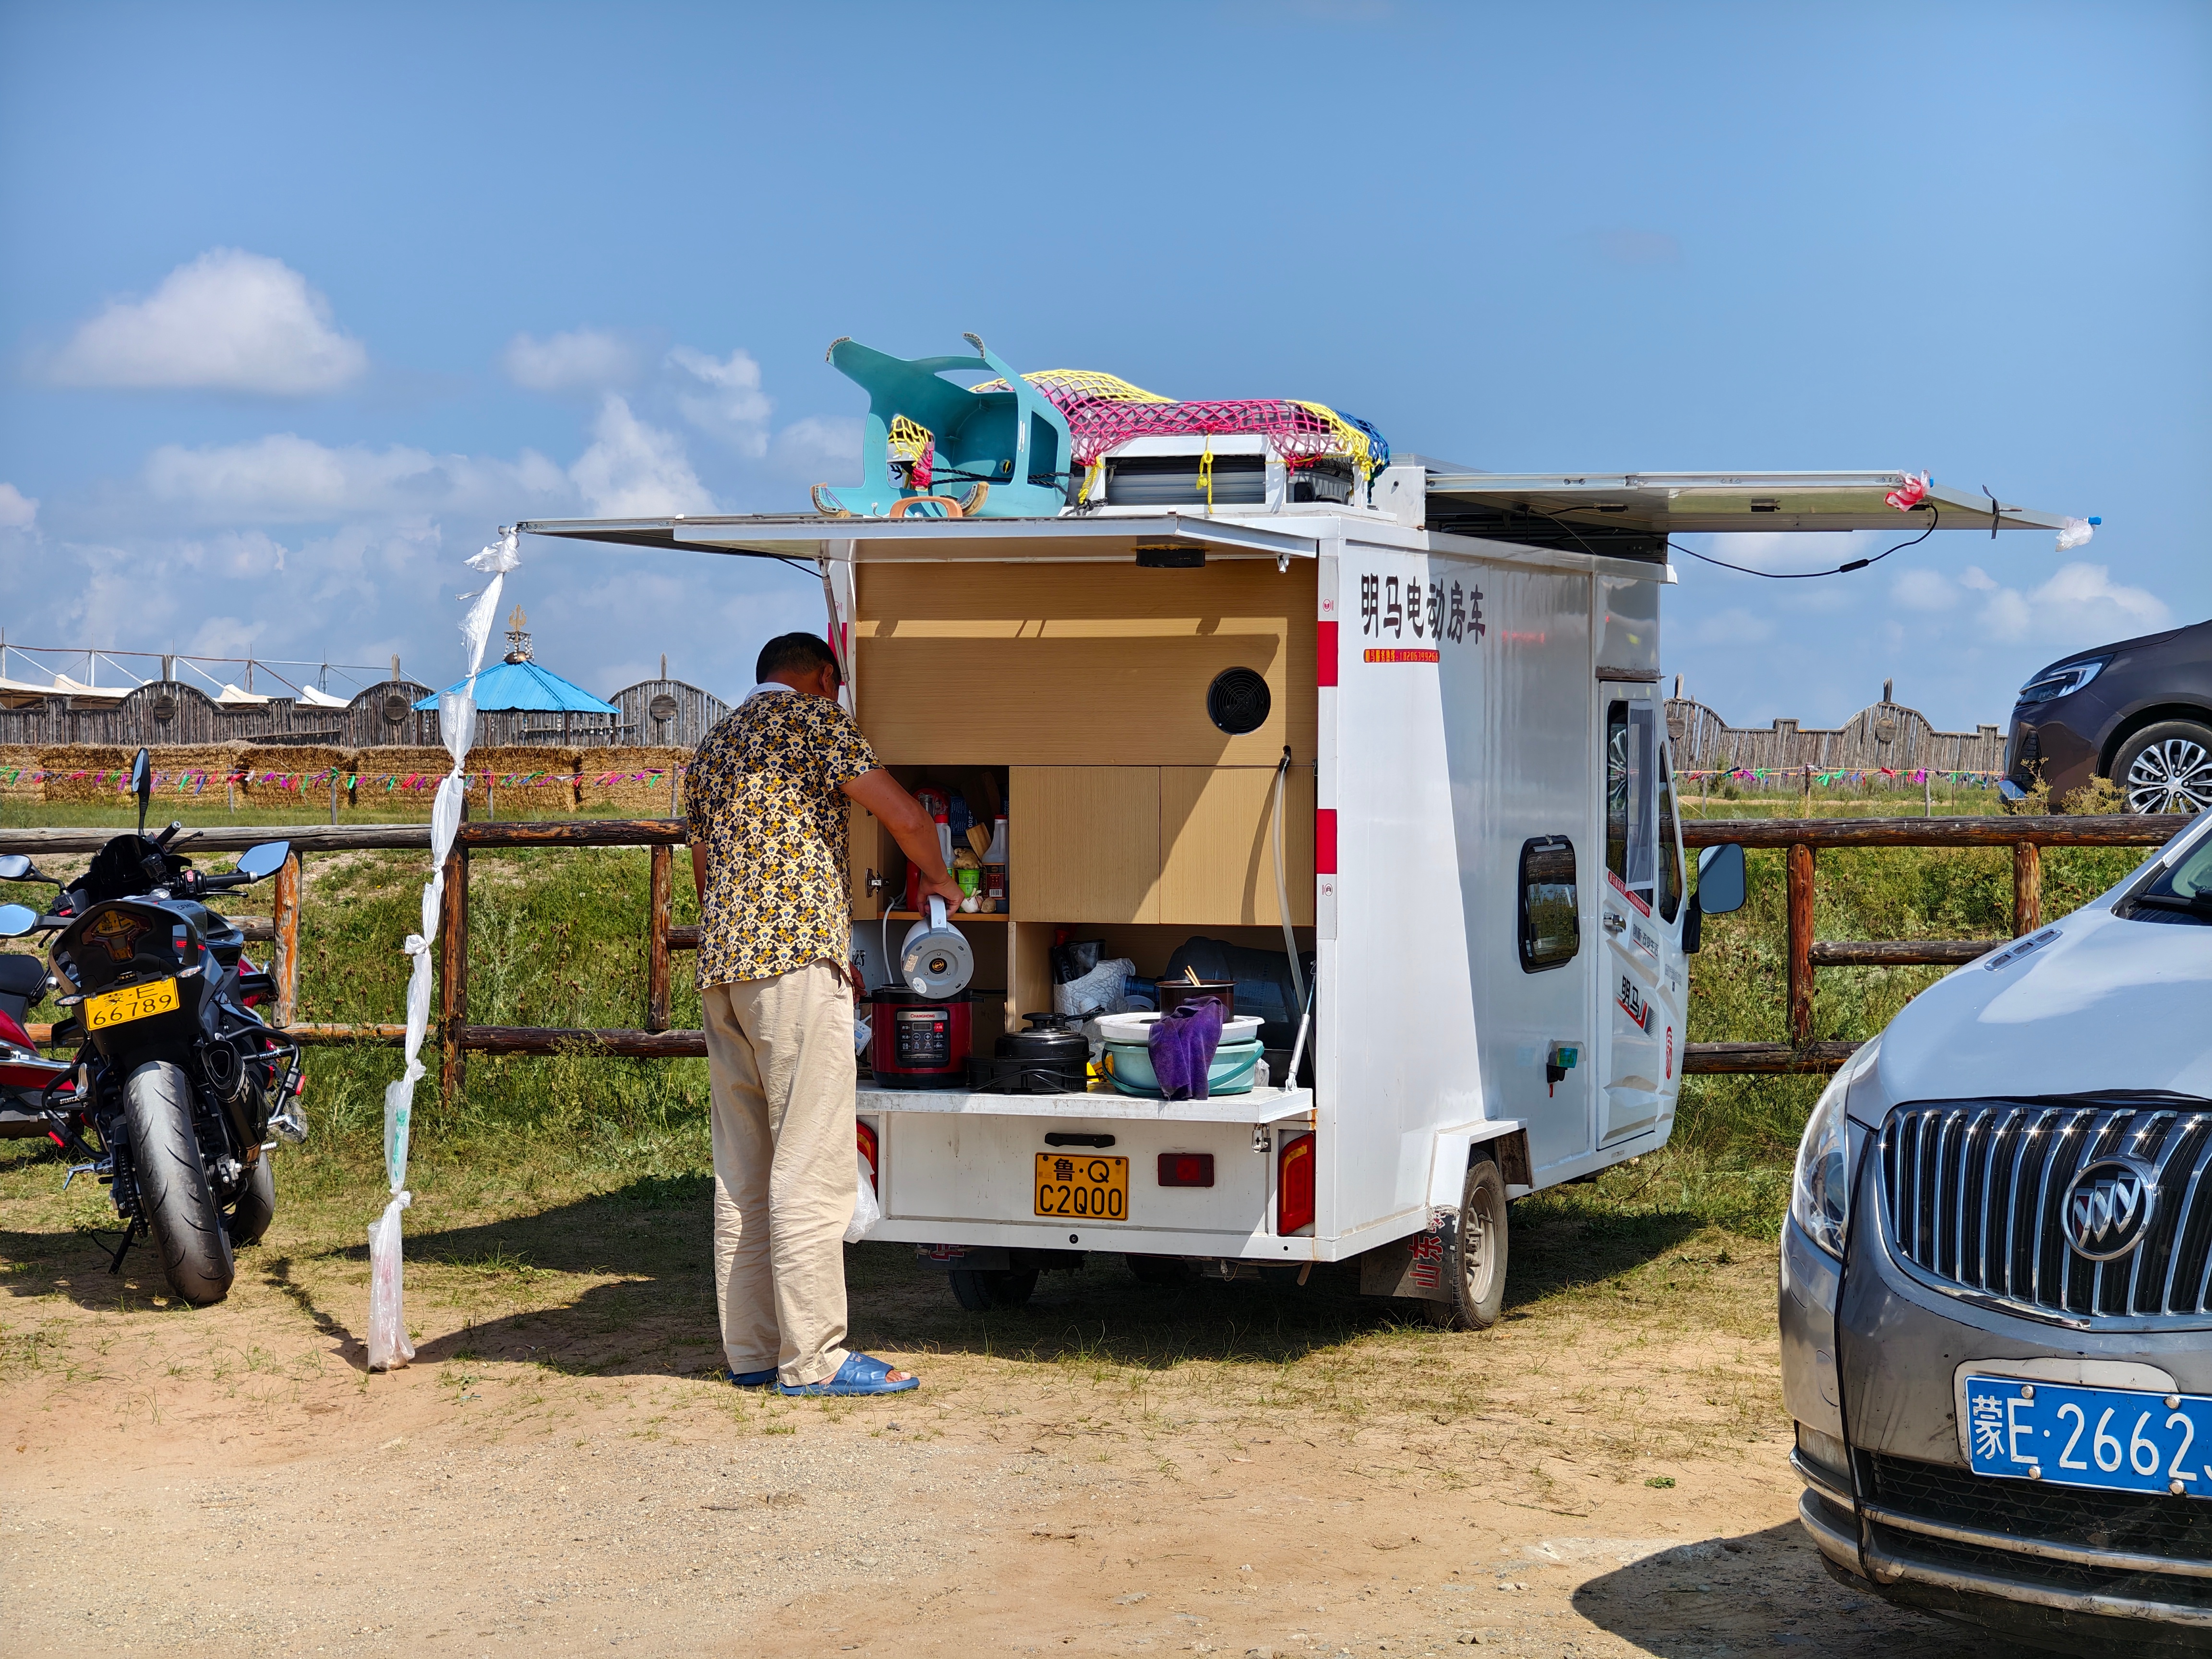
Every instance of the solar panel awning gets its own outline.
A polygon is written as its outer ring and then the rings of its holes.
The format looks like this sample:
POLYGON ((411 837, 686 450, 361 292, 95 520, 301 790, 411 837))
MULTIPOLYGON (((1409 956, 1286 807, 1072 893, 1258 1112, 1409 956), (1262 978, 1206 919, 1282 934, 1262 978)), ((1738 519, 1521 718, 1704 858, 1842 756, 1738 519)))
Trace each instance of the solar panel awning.
POLYGON ((1900 472, 1738 472, 1503 474, 1431 471, 1425 483, 1431 519, 1461 512, 1540 518, 1602 529, 1629 529, 1650 534, 1782 531, 1827 532, 1922 527, 1934 516, 1943 528, 2062 529, 2066 519, 1956 485, 1930 484, 1920 504, 1905 512, 1888 504, 1886 496, 1912 483, 1911 475, 1900 472))

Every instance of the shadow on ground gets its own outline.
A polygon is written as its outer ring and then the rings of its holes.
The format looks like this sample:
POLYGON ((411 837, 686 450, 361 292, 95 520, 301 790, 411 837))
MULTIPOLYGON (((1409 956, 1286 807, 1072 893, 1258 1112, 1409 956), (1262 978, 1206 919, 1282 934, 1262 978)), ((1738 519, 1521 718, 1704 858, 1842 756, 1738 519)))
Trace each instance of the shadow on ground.
MULTIPOLYGON (((583 1374, 710 1374, 720 1366, 711 1271, 710 1182, 703 1176, 644 1177, 603 1194, 489 1221, 408 1233, 410 1322, 441 1324, 441 1305, 464 1308, 465 1328, 418 1345, 418 1359, 526 1358, 583 1374)), ((1423 1322, 1419 1304, 1361 1297, 1354 1264, 1319 1264, 1302 1286, 1285 1271, 1266 1280, 1226 1282, 1204 1273, 1175 1289, 1139 1284, 1118 1254, 1092 1253, 1078 1271, 1046 1273, 1026 1308, 970 1314, 954 1303, 944 1273, 920 1263, 909 1245, 866 1243, 847 1248, 850 1324, 854 1344, 905 1354, 987 1353, 1022 1363, 1085 1361, 1157 1370, 1195 1359, 1284 1364, 1368 1334, 1423 1322)), ((1521 1205, 1512 1237, 1509 1319, 1540 1297, 1615 1276, 1662 1256, 1700 1230, 1690 1215, 1592 1218, 1575 1211, 1521 1205)), ((167 1292, 152 1252, 140 1247, 113 1277, 88 1237, 59 1231, 0 1231, 0 1278, 12 1296, 62 1295, 91 1310, 150 1306, 167 1292)), ((282 1214, 270 1245, 240 1253, 240 1282, 262 1282, 310 1318, 350 1364, 362 1365, 357 1285, 366 1243, 321 1249, 283 1239, 282 1214), (331 1269, 347 1269, 340 1295, 331 1269)))
POLYGON ((1995 1650, 1986 1633, 1890 1607, 1877 1597, 1847 1589, 1830 1577, 1816 1549, 1795 1522, 1759 1532, 1680 1545, 1658 1540, 1560 1538, 1529 1548, 1532 1559, 1621 1563, 1578 1589, 1573 1603, 1582 1617, 1660 1659, 1687 1659, 1748 1648, 1882 1659, 1977 1659, 1995 1650))

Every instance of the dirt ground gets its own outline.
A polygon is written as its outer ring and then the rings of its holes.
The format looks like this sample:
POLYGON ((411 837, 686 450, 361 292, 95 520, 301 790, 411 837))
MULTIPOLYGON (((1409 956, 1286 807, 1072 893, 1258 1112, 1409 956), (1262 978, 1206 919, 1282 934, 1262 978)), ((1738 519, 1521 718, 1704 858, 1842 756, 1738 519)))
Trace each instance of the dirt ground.
POLYGON ((6 1654, 115 1653, 216 1642, 225 1655, 1208 1653, 1286 1656, 1446 1652, 1480 1644, 1512 1654, 1708 1656, 1780 1649, 1925 1659, 1989 1650, 1967 1632, 1896 1612, 1832 1583, 1797 1528, 1774 1364, 1771 1250, 1688 1224, 1615 1229, 1565 1210, 1516 1209, 1513 1308, 1492 1333, 1441 1334, 1358 1297, 1346 1276, 1146 1289, 1112 1256, 1046 1280, 1028 1310, 971 1316, 905 1248, 864 1243, 851 1251, 855 1340, 921 1372, 921 1391, 883 1401, 793 1401, 737 1392, 715 1378, 702 1187, 695 1179, 650 1180, 556 1204, 450 1183, 410 1214, 409 1309, 418 1363, 388 1376, 363 1372, 367 1253, 283 1217, 219 1307, 173 1306, 143 1250, 116 1277, 78 1231, 99 1202, 55 1196, 58 1164, 41 1159, 0 1173, 0 1565, 6 1654))

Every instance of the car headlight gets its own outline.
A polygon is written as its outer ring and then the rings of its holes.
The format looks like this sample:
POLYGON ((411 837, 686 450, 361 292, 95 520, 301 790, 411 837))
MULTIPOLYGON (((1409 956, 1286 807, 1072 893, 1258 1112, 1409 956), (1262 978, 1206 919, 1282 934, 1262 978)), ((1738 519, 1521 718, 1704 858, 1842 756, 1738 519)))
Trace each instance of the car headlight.
POLYGON ((2105 657, 2068 664, 2043 672, 2022 687, 2018 694, 2019 703, 2040 703, 2067 696, 2088 685, 2112 659, 2105 657))
POLYGON ((1815 1244, 1838 1260, 1843 1259, 1849 1200, 1849 1173, 1847 1170, 1845 1099, 1856 1065, 1847 1065, 1835 1073, 1816 1102, 1798 1149, 1792 1188, 1791 1218, 1815 1244))

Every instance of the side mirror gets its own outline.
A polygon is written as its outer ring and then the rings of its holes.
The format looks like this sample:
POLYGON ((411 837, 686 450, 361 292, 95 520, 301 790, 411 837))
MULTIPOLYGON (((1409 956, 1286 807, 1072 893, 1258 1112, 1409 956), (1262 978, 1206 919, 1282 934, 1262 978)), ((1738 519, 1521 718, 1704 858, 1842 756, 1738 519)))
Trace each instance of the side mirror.
POLYGON ((153 791, 153 772, 149 751, 143 746, 137 753, 132 763, 130 778, 131 791, 137 800, 138 810, 138 833, 143 836, 148 811, 153 791))
POLYGON ((236 865, 236 872, 257 881, 274 874, 281 869, 290 855, 288 841, 258 844, 240 855, 236 865))
POLYGON ((1744 850, 1740 844, 1729 843, 1702 848, 1698 860, 1698 878, 1697 894, 1700 912, 1707 915, 1729 914, 1741 908, 1747 899, 1747 881, 1744 850))
POLYGON ((40 921, 40 913, 29 907, 20 904, 0 905, 0 937, 20 937, 33 932, 40 921))
POLYGON ((32 867, 31 859, 26 854, 0 855, 0 880, 16 881, 29 878, 32 867))

